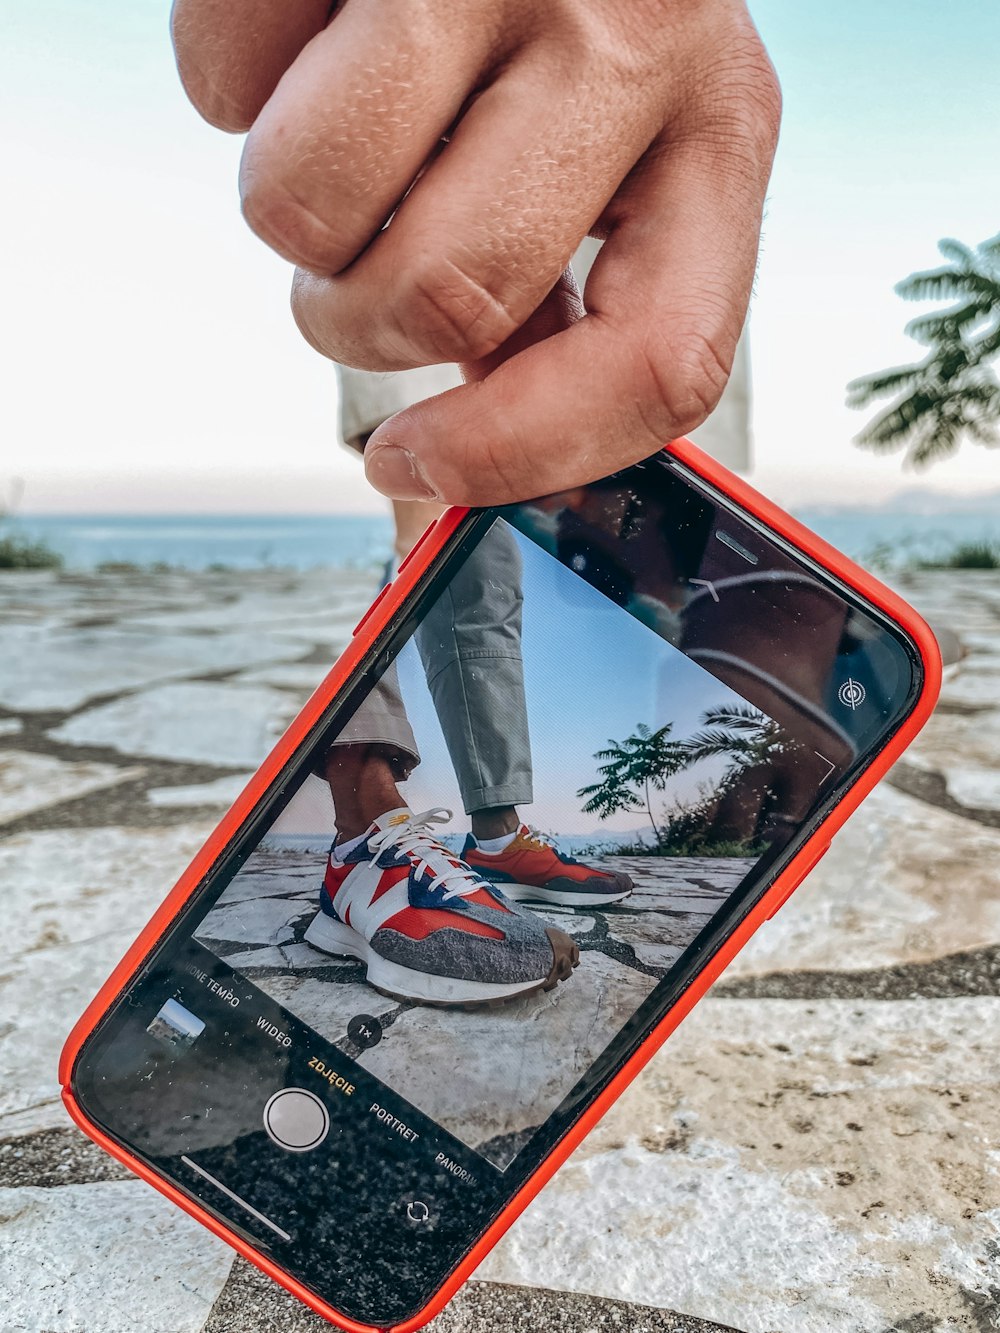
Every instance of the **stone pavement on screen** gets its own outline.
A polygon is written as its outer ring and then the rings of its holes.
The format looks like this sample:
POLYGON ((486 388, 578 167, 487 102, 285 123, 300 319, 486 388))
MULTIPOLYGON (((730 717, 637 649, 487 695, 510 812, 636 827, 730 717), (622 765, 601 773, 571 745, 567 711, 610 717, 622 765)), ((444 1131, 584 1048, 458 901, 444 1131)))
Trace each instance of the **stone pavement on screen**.
MULTIPOLYGON (((721 1327, 751 1333, 985 1333, 1000 1326, 1000 585, 993 574, 940 572, 901 576, 901 591, 960 635, 969 652, 923 737, 838 837, 824 863, 757 938, 509 1233, 435 1327, 436 1333, 645 1333, 701 1333, 721 1327)), ((373 589, 362 573, 0 574, 0 863, 6 948, 0 975, 0 1321, 4 1333, 262 1333, 326 1327, 229 1250, 94 1147, 69 1125, 58 1100, 55 1060, 69 1026, 350 634, 373 589)))

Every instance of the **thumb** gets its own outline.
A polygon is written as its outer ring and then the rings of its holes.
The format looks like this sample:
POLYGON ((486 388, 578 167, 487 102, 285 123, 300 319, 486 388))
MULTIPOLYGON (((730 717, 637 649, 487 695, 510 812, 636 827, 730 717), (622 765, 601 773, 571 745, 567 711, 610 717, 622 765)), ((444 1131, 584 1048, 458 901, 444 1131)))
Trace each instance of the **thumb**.
MULTIPOLYGON (((428 477, 428 465, 434 460, 426 456, 435 444, 418 428, 423 404, 415 404, 386 421, 371 435, 365 449, 365 465, 368 479, 375 488, 389 496, 400 499, 421 499, 442 498, 428 477)), ((488 379, 499 367, 535 345, 567 329, 584 315, 584 307, 572 270, 568 267, 542 303, 515 333, 489 355, 460 366, 467 387, 451 390, 426 401, 431 404, 450 398, 454 394, 468 394, 478 384, 488 379)), ((448 441, 449 452, 454 453, 456 442, 448 441)))

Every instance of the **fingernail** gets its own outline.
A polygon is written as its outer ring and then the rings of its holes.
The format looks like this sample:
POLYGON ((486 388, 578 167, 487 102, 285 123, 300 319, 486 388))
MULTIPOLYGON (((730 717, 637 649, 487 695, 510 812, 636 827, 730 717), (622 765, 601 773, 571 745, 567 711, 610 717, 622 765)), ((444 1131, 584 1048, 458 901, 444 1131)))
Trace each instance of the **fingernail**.
POLYGON ((366 471, 369 479, 376 488, 391 497, 399 499, 434 499, 439 498, 436 490, 426 477, 416 457, 407 449, 398 445, 386 444, 367 447, 365 455, 366 471))

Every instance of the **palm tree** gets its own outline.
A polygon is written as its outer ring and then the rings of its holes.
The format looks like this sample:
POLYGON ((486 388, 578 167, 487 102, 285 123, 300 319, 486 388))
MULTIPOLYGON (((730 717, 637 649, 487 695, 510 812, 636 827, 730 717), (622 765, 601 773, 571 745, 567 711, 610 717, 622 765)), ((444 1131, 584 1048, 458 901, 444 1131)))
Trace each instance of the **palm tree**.
POLYGON ((906 450, 905 461, 919 468, 953 454, 965 437, 987 447, 1000 447, 1000 383, 989 365, 1000 352, 1000 234, 972 249, 954 240, 942 240, 938 247, 947 264, 937 269, 913 274, 895 287, 896 292, 906 300, 945 300, 955 302, 947 308, 920 316, 908 323, 906 332, 929 351, 922 362, 858 378, 848 386, 848 406, 864 409, 880 398, 893 397, 894 401, 868 424, 857 438, 857 443, 880 453, 906 450))
POLYGON ((667 724, 654 732, 645 724, 639 724, 634 733, 621 742, 609 739, 608 747, 597 752, 593 758, 603 762, 597 767, 602 781, 582 788, 577 793, 578 797, 588 797, 582 809, 588 813, 598 813, 603 820, 615 812, 646 811, 658 842, 662 837, 652 812, 652 791, 663 791, 669 778, 690 763, 685 744, 670 739, 672 724, 667 724))
POLYGON ((684 745, 688 764, 721 755, 729 759, 730 764, 720 786, 728 785, 729 781, 745 770, 772 761, 785 752, 787 745, 777 724, 763 714, 747 705, 733 705, 713 708, 706 711, 702 719, 703 730, 691 737, 684 745))

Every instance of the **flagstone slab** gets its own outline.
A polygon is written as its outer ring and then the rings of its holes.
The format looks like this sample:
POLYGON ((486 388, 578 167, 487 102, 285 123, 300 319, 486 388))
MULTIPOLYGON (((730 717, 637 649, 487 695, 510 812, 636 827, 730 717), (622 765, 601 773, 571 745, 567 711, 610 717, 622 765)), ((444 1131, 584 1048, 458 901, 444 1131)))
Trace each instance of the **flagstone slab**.
POLYGON ((263 760, 299 709, 288 693, 263 686, 239 686, 232 683, 191 682, 152 688, 79 713, 50 732, 52 738, 65 744, 109 747, 125 755, 148 756, 228 767, 256 766, 263 760))
POLYGON ((501 1007, 460 1013, 417 1007, 401 1012, 378 1045, 358 1056, 361 1066, 399 1091, 435 1121, 503 1168, 513 1158, 521 1137, 542 1123, 568 1092, 575 1079, 568 1071, 584 1072, 650 992, 656 981, 602 954, 585 952, 572 979, 549 992, 509 1002, 501 1007))
POLYGON ((960 571, 944 570, 940 571, 908 571, 892 576, 891 583, 928 619, 940 621, 959 634, 964 642, 968 634, 994 635, 1000 632, 1000 599, 995 571, 964 570, 960 571))
POLYGON ((832 971, 882 967, 929 959, 1000 942, 1000 896, 996 891, 1000 849, 1000 830, 990 829, 907 796, 882 783, 836 836, 828 853, 773 919, 764 925, 741 953, 727 975, 742 976, 767 972, 814 970, 832 971))
POLYGON ((206 825, 140 831, 103 828, 91 831, 55 831, 22 833, 0 839, 0 884, 4 885, 5 937, 16 942, 0 973, 0 1134, 21 1133, 65 1123, 58 1101, 57 1062, 67 1032, 193 856, 208 830, 206 825))
POLYGON ((949 794, 957 801, 966 806, 976 809, 987 809, 1000 811, 1000 768, 978 768, 968 767, 956 770, 945 770, 944 774, 949 794))
POLYGON ((302 650, 291 642, 240 631, 222 634, 181 634, 114 626, 83 629, 69 627, 54 629, 16 624, 0 624, 0 659, 5 663, 0 676, 0 705, 21 712, 76 709, 94 699, 171 680, 300 656, 302 650))
POLYGON ((932 770, 954 773, 970 768, 974 770, 995 768, 1000 750, 1000 707, 968 713, 956 713, 940 708, 930 719, 914 744, 906 755, 906 762, 915 763, 932 770))
POLYGON ((0 826, 27 814, 131 780, 141 775, 143 769, 134 767, 127 768, 88 761, 64 761, 51 756, 24 751, 0 750, 0 826))
POLYGON ((261 684, 292 691, 305 696, 313 692, 329 672, 335 660, 335 654, 331 654, 329 663, 301 663, 295 662, 251 668, 240 673, 235 679, 244 684, 261 684))
POLYGON ((147 791, 146 798, 153 805, 160 808, 215 806, 228 807, 234 803, 253 775, 249 772, 220 778, 208 783, 155 788, 147 791))
POLYGON ((25 1188, 0 1190, 0 1305, 4 1329, 14 1333, 180 1333, 200 1333, 233 1265, 231 1249, 140 1181, 114 1181, 49 1189, 25 1188))
POLYGON ((1000 998, 906 1002, 706 1000, 686 1021, 477 1272, 479 1277, 509 1282, 553 1285, 687 1312, 755 1333, 868 1333, 892 1329, 981 1330, 1000 1293, 1000 998))

